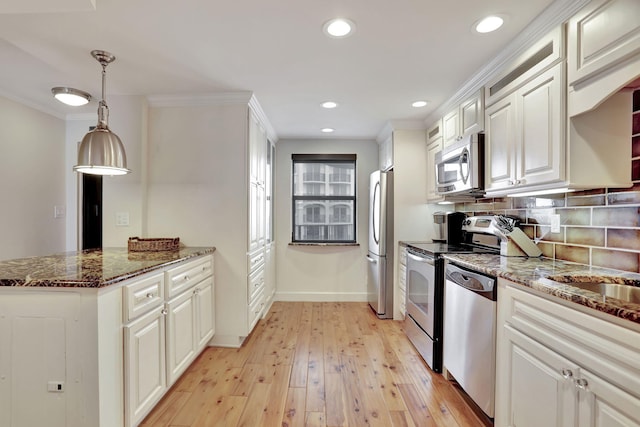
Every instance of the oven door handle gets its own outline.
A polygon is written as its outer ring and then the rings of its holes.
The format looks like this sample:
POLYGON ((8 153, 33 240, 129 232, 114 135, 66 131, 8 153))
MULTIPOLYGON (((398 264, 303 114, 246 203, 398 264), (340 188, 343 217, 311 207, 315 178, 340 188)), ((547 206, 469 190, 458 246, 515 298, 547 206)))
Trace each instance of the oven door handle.
POLYGON ((424 263, 431 265, 434 265, 434 261, 433 258, 429 257, 430 258, 415 255, 411 252, 407 252, 407 256, 413 260, 417 262, 424 263))
POLYGON ((378 261, 374 259, 369 256, 366 256, 367 261, 373 264, 376 264, 377 262, 378 261))

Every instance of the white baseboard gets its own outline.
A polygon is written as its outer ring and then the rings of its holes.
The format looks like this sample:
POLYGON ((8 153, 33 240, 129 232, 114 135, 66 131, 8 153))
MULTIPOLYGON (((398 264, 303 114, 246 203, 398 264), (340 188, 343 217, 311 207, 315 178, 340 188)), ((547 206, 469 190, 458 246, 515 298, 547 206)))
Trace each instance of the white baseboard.
POLYGON ((328 292, 276 292, 274 299, 276 301, 305 302, 364 302, 368 301, 367 294, 363 292, 344 293, 328 292))

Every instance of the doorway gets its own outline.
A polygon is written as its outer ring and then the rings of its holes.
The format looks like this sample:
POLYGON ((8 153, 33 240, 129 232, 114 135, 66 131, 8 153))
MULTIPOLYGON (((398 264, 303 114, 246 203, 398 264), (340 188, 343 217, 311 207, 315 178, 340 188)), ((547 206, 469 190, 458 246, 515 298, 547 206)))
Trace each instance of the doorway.
POLYGON ((103 177, 99 175, 82 174, 82 226, 82 250, 98 248, 102 248, 102 199, 103 177))

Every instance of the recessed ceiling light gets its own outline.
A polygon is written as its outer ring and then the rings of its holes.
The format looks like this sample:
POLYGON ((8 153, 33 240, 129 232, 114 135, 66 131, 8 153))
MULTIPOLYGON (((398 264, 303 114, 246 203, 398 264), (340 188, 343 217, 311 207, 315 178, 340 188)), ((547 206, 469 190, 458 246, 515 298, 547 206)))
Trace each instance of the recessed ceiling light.
POLYGON ((496 30, 502 26, 505 20, 502 17, 493 15, 495 16, 489 16, 484 18, 478 22, 475 26, 475 30, 479 33, 488 33, 496 30))
POLYGON ((412 103, 412 106, 416 108, 420 108, 425 106, 429 103, 426 101, 416 101, 412 103))
POLYGON ((335 131, 335 130, 336 129, 330 128, 326 127, 328 128, 323 128, 322 127, 321 132, 326 133, 331 133, 335 131))
POLYGON ((87 104, 91 99, 91 95, 86 92, 81 90, 68 87, 55 87, 51 89, 51 90, 55 98, 59 101, 67 105, 74 106, 79 106, 87 104))
POLYGON ((353 33, 355 28, 355 24, 351 21, 347 19, 341 18, 337 18, 326 22, 323 27, 325 33, 332 37, 339 38, 345 37, 353 33))
POLYGON ((321 105, 323 108, 330 109, 335 108, 339 105, 336 102, 332 101, 326 101, 321 104, 321 105))

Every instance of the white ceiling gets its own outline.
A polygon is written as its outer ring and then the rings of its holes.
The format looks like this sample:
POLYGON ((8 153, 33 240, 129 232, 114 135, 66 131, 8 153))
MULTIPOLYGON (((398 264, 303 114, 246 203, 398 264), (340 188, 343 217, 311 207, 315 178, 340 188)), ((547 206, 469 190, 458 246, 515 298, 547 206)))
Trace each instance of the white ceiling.
POLYGON ((110 95, 187 95, 242 91, 253 91, 279 138, 309 138, 328 137, 319 131, 323 127, 336 128, 332 138, 376 138, 388 120, 423 120, 448 99, 479 69, 509 44, 553 0, 233 0, 3 0, 0 6, 0 94, 62 117, 68 114, 97 111, 95 102, 79 109, 62 105, 53 99, 49 90, 55 86, 70 86, 90 92, 96 98, 100 97, 100 66, 89 54, 94 48, 109 51, 118 59, 107 68, 107 101, 110 95), (323 22, 335 17, 347 17, 356 23, 356 33, 345 39, 327 38, 322 31, 323 22), (498 32, 481 35, 471 31, 473 22, 488 14, 504 14, 507 23, 498 32), (332 110, 321 109, 320 102, 334 99, 341 106, 332 110), (420 98, 431 102, 427 107, 416 109, 409 105, 420 98), (48 9, 47 13, 21 13, 26 10, 42 11, 48 9))

